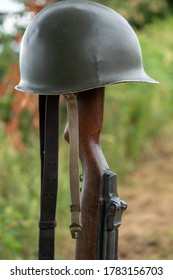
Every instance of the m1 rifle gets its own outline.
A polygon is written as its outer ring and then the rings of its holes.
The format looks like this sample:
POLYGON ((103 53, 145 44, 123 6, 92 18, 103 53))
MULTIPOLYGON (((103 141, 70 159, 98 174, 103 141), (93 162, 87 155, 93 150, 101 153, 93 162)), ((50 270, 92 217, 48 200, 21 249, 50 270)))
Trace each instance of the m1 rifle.
MULTIPOLYGON (((104 87, 96 89, 93 89, 83 92, 78 93, 77 97, 79 126, 79 154, 82 165, 83 179, 83 183, 81 195, 81 201, 83 236, 85 238, 76 240, 76 259, 117 259, 118 255, 118 228, 121 223, 121 218, 123 213, 127 206, 128 205, 117 196, 116 174, 111 172, 102 152, 99 142, 100 135, 103 123, 104 99, 104 87)), ((68 124, 65 130, 65 138, 69 143, 69 135, 68 124)))

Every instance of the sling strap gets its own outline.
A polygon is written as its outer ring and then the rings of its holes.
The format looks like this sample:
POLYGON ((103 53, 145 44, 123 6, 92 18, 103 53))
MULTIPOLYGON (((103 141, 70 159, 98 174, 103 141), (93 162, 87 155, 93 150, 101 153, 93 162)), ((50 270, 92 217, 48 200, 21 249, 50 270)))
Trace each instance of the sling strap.
POLYGON ((81 218, 80 211, 81 213, 80 204, 80 193, 79 172, 79 167, 78 163, 79 157, 79 138, 78 127, 79 129, 78 120, 77 95, 73 94, 72 94, 68 94, 70 95, 65 95, 67 105, 68 115, 69 131, 70 153, 70 181, 71 203, 71 223, 70 228, 71 234, 73 239, 82 239, 83 237, 82 227, 81 222, 81 218))
POLYGON ((58 171, 58 138, 59 100, 59 95, 52 96, 44 95, 39 95, 39 114, 40 136, 40 147, 41 169, 41 196, 40 200, 41 208, 40 206, 39 239, 39 244, 38 259, 43 260, 54 259, 54 239, 56 223, 55 219, 56 203, 57 193, 58 171))

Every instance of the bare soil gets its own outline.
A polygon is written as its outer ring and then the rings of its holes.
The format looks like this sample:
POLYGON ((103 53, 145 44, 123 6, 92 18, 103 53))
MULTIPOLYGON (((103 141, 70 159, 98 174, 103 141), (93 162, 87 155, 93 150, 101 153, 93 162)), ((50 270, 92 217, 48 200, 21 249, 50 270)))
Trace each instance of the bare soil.
POLYGON ((146 158, 138 165, 133 173, 129 175, 126 185, 120 187, 119 194, 128 204, 128 208, 123 217, 123 222, 120 228, 119 249, 119 255, 120 259, 173 259, 173 139, 159 141, 154 146, 149 157, 146 158))

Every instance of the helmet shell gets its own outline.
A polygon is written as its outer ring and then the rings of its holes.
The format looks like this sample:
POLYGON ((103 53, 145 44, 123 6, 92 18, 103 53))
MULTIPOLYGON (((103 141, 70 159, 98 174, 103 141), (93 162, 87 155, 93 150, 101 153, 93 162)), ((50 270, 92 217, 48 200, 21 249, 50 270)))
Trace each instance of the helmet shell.
POLYGON ((88 1, 64 0, 53 4, 44 9, 35 17, 26 30, 21 43, 20 56, 20 71, 21 79, 19 84, 16 89, 30 93, 47 94, 68 94, 117 83, 133 81, 155 83, 157 82, 146 74, 143 68, 141 50, 136 34, 126 20, 119 14, 113 10, 100 4, 88 1))

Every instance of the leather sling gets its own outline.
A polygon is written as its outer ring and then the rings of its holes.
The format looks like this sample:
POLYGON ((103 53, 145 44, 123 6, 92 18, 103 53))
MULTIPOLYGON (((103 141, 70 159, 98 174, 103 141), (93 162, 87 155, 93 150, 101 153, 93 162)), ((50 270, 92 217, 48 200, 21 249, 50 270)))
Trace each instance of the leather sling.
POLYGON ((44 95, 39 95, 39 114, 40 136, 40 148, 41 170, 41 190, 40 207, 39 238, 39 242, 38 259, 43 260, 54 259, 54 239, 56 223, 55 218, 56 207, 58 174, 58 139, 59 101, 59 95, 52 96, 44 95))
MULTIPOLYGON (((58 182, 58 137, 59 115, 59 95, 52 96, 44 95, 39 95, 39 116, 40 138, 40 148, 41 170, 41 193, 40 204, 39 241, 38 259, 42 260, 47 259, 54 259, 54 249, 55 231, 56 223, 55 219, 58 182)), ((70 174, 71 209, 71 221, 70 230, 73 239, 79 239, 83 238, 80 210, 80 194, 78 162, 79 156, 78 122, 77 95, 73 94, 65 95, 67 105, 69 126, 70 157, 70 162, 69 166, 70 174)))

